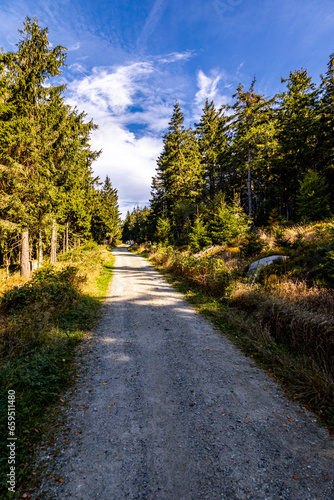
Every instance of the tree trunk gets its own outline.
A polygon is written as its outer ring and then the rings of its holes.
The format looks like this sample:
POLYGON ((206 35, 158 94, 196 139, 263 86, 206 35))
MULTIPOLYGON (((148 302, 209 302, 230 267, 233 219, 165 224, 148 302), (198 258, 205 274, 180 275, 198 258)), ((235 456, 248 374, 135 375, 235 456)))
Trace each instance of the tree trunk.
POLYGON ((248 203, 249 217, 253 216, 252 215, 252 199, 251 180, 251 153, 249 148, 248 151, 248 162, 247 160, 248 166, 248 177, 247 181, 248 199, 248 203))
POLYGON ((40 267, 42 266, 43 256, 43 251, 42 234, 42 230, 40 227, 39 232, 38 250, 38 267, 40 267))
POLYGON ((65 251, 68 252, 69 248, 69 224, 68 221, 66 225, 65 242, 65 251))
POLYGON ((10 258, 10 253, 8 252, 6 253, 5 254, 4 258, 4 262, 6 269, 6 277, 9 278, 9 274, 10 258))
POLYGON ((28 227, 27 225, 22 234, 21 245, 21 276, 28 276, 30 275, 30 271, 29 250, 29 232, 28 227))
POLYGON ((57 240, 57 233, 56 222, 54 219, 52 226, 51 242, 50 259, 50 264, 56 264, 56 260, 57 240))

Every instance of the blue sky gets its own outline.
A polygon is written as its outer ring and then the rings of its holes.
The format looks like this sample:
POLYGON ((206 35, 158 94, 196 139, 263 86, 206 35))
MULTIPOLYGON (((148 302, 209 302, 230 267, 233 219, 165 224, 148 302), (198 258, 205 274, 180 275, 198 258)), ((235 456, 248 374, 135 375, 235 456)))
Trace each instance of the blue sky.
POLYGON ((19 37, 18 32, 26 16, 37 17, 40 25, 49 27, 49 39, 53 45, 61 44, 68 49, 67 65, 60 80, 67 84, 66 97, 68 103, 84 111, 100 126, 92 139, 93 147, 104 151, 94 166, 94 173, 102 179, 108 174, 119 193, 120 207, 123 213, 137 204, 142 206, 149 201, 151 177, 155 174, 156 159, 162 148, 162 136, 168 125, 175 99, 179 100, 189 125, 197 121, 206 97, 213 99, 218 106, 229 101, 239 82, 247 87, 255 75, 257 79, 256 90, 270 97, 284 88, 280 81, 281 77, 288 77, 289 72, 304 67, 317 84, 321 73, 325 73, 330 54, 334 51, 334 0, 49 0, 2 0, 0 7, 0 45, 5 51, 14 50, 19 37))

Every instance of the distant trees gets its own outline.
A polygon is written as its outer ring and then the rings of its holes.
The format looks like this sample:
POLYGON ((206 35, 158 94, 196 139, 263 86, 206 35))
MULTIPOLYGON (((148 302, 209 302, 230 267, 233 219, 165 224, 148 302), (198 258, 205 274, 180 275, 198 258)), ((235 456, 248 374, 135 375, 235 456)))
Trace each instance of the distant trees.
MULTIPOLYGON (((256 92, 255 78, 247 90, 241 83, 237 88, 231 104, 216 108, 213 101, 206 100, 201 117, 194 129, 185 129, 183 113, 178 103, 175 104, 169 126, 163 138, 163 150, 157 161, 157 169, 152 181, 152 195, 150 209, 145 208, 145 232, 147 239, 189 246, 195 251, 211 244, 229 243, 242 235, 252 226, 269 224, 273 219, 283 221, 314 220, 328 217, 333 212, 334 202, 334 54, 331 54, 326 74, 321 77, 321 83, 318 88, 304 69, 290 73, 288 78, 281 81, 287 86, 281 93, 270 99, 256 92)), ((137 233, 140 234, 139 214, 137 212, 137 233)))
POLYGON ((120 223, 117 208, 117 193, 113 190, 113 195, 103 197, 96 188, 96 179, 92 175, 91 165, 100 153, 92 151, 89 142, 91 133, 96 127, 91 121, 87 123, 85 114, 64 104, 64 86, 51 84, 50 80, 60 74, 65 61, 65 50, 62 46, 50 47, 47 28, 40 28, 36 20, 27 17, 16 52, 0 53, 0 258, 8 265, 10 259, 20 257, 22 276, 30 273, 30 259, 36 258, 41 262, 44 250, 49 249, 51 263, 55 262, 59 240, 57 231, 65 234, 63 249, 68 248, 69 234, 76 239, 94 236, 92 230, 92 219, 99 211, 101 219, 105 219, 107 209, 114 222, 107 221, 104 234, 115 232, 114 226, 120 223), (97 206, 93 203, 100 195, 105 202, 97 206))

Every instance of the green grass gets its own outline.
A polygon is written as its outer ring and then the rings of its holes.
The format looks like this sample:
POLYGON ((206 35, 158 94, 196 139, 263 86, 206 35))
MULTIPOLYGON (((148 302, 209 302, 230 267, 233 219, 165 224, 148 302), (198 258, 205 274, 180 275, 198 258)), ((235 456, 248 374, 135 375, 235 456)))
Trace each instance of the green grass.
POLYGON ((100 298, 104 298, 107 292, 110 281, 112 277, 113 270, 115 258, 113 255, 110 260, 105 263, 101 272, 99 276, 96 281, 98 292, 100 298))
POLYGON ((1 429, 0 440, 0 498, 17 498, 25 485, 33 478, 31 466, 34 449, 50 426, 59 401, 63 392, 73 384, 76 373, 74 359, 76 348, 85 336, 86 330, 94 325, 111 278, 114 259, 106 247, 89 244, 61 257, 60 264, 56 269, 47 267, 35 273, 30 281, 20 287, 9 290, 2 296, 0 306, 5 322, 2 326, 0 338, 0 422, 1 429), (16 414, 16 494, 9 493, 7 488, 8 460, 7 398, 8 390, 15 390, 16 396, 15 406, 16 414))

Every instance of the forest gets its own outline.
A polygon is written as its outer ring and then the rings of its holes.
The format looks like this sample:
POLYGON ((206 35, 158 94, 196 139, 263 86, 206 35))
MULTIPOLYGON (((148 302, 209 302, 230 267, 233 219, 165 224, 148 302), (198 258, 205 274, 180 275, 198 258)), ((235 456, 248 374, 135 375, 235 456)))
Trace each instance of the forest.
POLYGON ((188 246, 195 251, 212 244, 220 244, 259 226, 314 221, 329 218, 334 208, 334 139, 333 120, 334 86, 334 53, 329 58, 326 74, 320 76, 320 84, 316 86, 305 69, 290 72, 288 79, 281 79, 285 90, 271 98, 267 97, 256 92, 256 79, 247 90, 240 83, 233 97, 233 102, 217 109, 212 101, 207 100, 200 119, 193 127, 185 128, 184 117, 180 104, 176 101, 167 132, 163 138, 163 150, 157 161, 156 174, 152 181, 150 208, 137 207, 127 215, 124 226, 123 239, 130 239, 139 243, 148 240, 180 246, 188 246))
POLYGON ((108 176, 102 184, 93 174, 92 164, 101 152, 92 150, 90 143, 91 133, 98 127, 91 121, 87 121, 86 114, 66 104, 64 98, 65 86, 54 83, 65 65, 66 49, 59 45, 52 49, 48 39, 48 29, 39 27, 37 20, 27 17, 20 35, 17 52, 0 52, 0 265, 6 269, 7 274, 19 266, 23 277, 29 275, 32 266, 39 268, 46 254, 51 264, 55 263, 57 252, 64 252, 90 238, 98 242, 115 242, 119 232, 120 220, 117 191, 112 185, 108 176))

